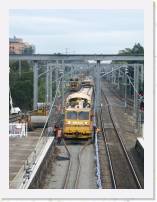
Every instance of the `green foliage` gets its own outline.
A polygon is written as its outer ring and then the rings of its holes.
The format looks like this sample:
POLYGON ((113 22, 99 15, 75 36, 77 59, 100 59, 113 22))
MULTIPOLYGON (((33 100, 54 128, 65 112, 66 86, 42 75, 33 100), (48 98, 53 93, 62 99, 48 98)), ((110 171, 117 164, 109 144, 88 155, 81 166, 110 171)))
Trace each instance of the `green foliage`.
MULTIPOLYGON (((141 43, 135 43, 135 45, 131 48, 125 48, 124 50, 120 50, 118 53, 118 55, 144 55, 144 48, 139 44, 141 43)), ((112 64, 134 64, 138 63, 139 64, 143 64, 143 61, 112 61, 112 64)), ((134 82, 134 70, 131 66, 129 67, 128 65, 128 75, 131 79, 132 77, 132 82, 134 82)), ((139 79, 139 92, 144 92, 144 82, 141 81, 141 79, 139 79)), ((127 93, 131 95, 132 97, 134 92, 134 91, 132 87, 128 87, 128 91, 127 93)), ((124 68, 122 69, 120 70, 124 72, 125 72, 124 68)), ((123 86, 120 88, 125 88, 123 86)), ((124 89, 122 91, 123 93, 124 89)))
POLYGON ((144 53, 144 48, 139 44, 141 43, 137 43, 136 45, 136 42, 132 49, 130 48, 125 48, 124 50, 120 50, 118 54, 121 55, 143 55, 144 53))
MULTIPOLYGON (((132 47, 134 48, 125 48, 124 50, 120 50, 118 53, 118 55, 129 55, 127 56, 132 55, 144 55, 144 48, 139 44, 141 43, 134 43, 136 44, 132 47)), ((135 64, 133 63, 143 64, 143 61, 112 61, 112 64, 135 64)))
MULTIPOLYGON (((9 83, 14 107, 20 107, 23 111, 28 110, 32 110, 33 108, 33 68, 31 64, 25 61, 22 61, 21 64, 21 78, 19 75, 19 62, 12 62, 11 61, 10 66, 9 83)), ((44 75, 39 79, 38 88, 39 86, 38 93, 39 98, 38 101, 41 102, 45 102, 45 75, 44 75)), ((53 83, 52 88, 52 96, 56 95, 55 94, 55 83, 53 83)), ((39 70, 39 74, 45 71, 45 68, 42 68, 39 70)), ((53 78, 51 79, 55 80, 55 76, 53 73, 53 78)))
POLYGON ((15 106, 19 106, 22 109, 29 110, 27 109, 32 109, 33 99, 32 101, 33 95, 33 90, 32 92, 33 88, 32 83, 30 80, 18 80, 15 84, 13 88, 11 88, 13 101, 15 104, 15 106))
POLYGON ((31 64, 27 63, 26 61, 22 61, 21 64, 21 78, 19 75, 19 62, 10 63, 10 67, 9 82, 11 93, 11 94, 13 101, 13 105, 14 107, 18 106, 19 107, 23 110, 30 110, 32 109, 33 101, 33 73, 31 64))
POLYGON ((39 87, 38 91, 39 89, 39 95, 38 93, 39 98, 39 102, 45 102, 45 78, 40 78, 39 81, 39 87))

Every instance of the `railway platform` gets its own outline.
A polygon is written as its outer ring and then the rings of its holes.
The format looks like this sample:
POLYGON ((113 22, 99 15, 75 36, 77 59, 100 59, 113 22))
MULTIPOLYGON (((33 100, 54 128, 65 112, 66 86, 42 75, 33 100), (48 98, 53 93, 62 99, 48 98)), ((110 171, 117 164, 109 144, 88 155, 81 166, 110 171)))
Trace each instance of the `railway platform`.
MULTIPOLYGON (((14 188, 19 188, 23 181, 25 176, 27 167, 30 166, 30 162, 33 156, 33 155, 36 145, 40 143, 41 142, 40 137, 42 129, 37 129, 35 130, 27 133, 29 134, 25 137, 19 137, 9 138, 9 186, 11 189, 14 188)), ((48 145, 46 149, 46 145, 44 148, 44 143, 42 147, 41 144, 38 149, 38 152, 35 157, 37 159, 41 158, 42 155, 43 157, 43 152, 40 152, 40 150, 48 149, 48 145)), ((50 138, 52 143, 54 137, 50 138)), ((38 166, 40 165, 35 165, 38 166)))

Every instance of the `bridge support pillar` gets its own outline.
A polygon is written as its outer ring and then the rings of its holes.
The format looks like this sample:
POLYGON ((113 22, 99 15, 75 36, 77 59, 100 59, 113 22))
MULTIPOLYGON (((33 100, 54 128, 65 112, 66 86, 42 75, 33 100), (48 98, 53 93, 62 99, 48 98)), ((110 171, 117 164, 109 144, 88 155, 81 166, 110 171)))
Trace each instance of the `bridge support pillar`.
POLYGON ((50 66, 50 87, 49 91, 50 95, 50 103, 52 106, 52 74, 53 70, 51 69, 54 67, 50 66))
POLYGON ((33 108, 34 110, 37 109, 38 95, 38 63, 36 62, 34 62, 33 71, 33 77, 34 75, 33 82, 34 85, 33 86, 33 108))
POLYGON ((100 75, 100 60, 97 60, 96 71, 96 98, 95 96, 96 102, 96 111, 99 111, 101 99, 101 83, 100 78, 101 80, 100 75))
POLYGON ((49 82, 50 78, 49 80, 49 73, 50 75, 49 70, 49 66, 47 62, 46 71, 46 76, 45 89, 45 103, 47 103, 48 105, 49 101, 49 90, 50 86, 49 82))
POLYGON ((115 83, 114 82, 114 71, 113 71, 114 69, 114 65, 112 65, 112 73, 111 78, 112 76, 111 84, 115 83))
POLYGON ((144 65, 143 64, 139 65, 141 66, 141 83, 145 82, 144 81, 144 65))
POLYGON ((57 90, 58 84, 59 73, 59 69, 58 60, 56 60, 56 64, 55 73, 56 87, 56 91, 57 90))

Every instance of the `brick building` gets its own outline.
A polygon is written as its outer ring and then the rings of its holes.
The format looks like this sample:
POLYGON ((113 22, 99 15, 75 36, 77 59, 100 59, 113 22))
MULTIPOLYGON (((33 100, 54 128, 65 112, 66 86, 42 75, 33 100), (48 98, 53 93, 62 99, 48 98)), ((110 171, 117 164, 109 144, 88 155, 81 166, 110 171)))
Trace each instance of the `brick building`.
POLYGON ((24 40, 20 38, 16 38, 14 35, 14 38, 9 38, 9 53, 12 54, 31 54, 35 53, 35 47, 32 45, 28 43, 23 41, 24 40))

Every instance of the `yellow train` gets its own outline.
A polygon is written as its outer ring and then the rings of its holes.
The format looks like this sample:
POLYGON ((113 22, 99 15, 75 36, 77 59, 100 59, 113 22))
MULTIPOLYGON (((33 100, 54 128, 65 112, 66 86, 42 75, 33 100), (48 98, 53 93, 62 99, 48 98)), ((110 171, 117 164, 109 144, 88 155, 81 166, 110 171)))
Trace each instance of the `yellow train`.
POLYGON ((33 111, 32 110, 32 115, 39 116, 47 116, 49 112, 49 108, 50 106, 48 104, 44 103, 37 103, 37 109, 33 111))
POLYGON ((65 110, 64 125, 64 130, 63 130, 65 139, 66 138, 72 138, 85 139, 90 138, 92 137, 93 125, 93 88, 94 87, 90 86, 87 88, 81 88, 80 91, 71 94, 67 97, 66 102, 65 110))
POLYGON ((85 87, 89 88, 87 87, 93 87, 94 86, 94 82, 91 76, 89 76, 85 78, 81 83, 81 87, 87 88, 85 87))
POLYGON ((73 78, 75 79, 70 79, 69 84, 69 90, 72 91, 78 91, 80 88, 80 83, 78 78, 73 78))

